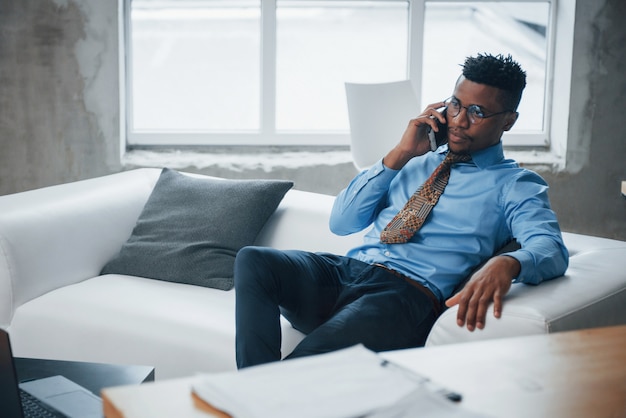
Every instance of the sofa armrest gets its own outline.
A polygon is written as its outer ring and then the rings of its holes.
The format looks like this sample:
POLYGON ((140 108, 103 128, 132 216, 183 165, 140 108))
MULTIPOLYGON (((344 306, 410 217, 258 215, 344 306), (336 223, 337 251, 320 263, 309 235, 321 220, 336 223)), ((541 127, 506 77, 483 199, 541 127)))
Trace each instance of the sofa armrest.
POLYGON ((453 307, 445 311, 437 321, 428 337, 427 346, 564 331, 622 324, 626 324, 626 271, 620 261, 626 258, 626 242, 569 233, 563 233, 564 239, 570 253, 570 263, 565 276, 544 282, 538 285, 513 284, 504 301, 502 317, 498 319, 494 318, 492 308, 488 312, 485 329, 472 332, 455 324, 458 307, 453 307))
POLYGON ((139 169, 126 172, 9 195, 0 197, 0 326, 9 325, 14 310, 23 303, 54 289, 97 276, 102 267, 121 247, 128 238, 145 203, 160 173, 159 169, 139 169))

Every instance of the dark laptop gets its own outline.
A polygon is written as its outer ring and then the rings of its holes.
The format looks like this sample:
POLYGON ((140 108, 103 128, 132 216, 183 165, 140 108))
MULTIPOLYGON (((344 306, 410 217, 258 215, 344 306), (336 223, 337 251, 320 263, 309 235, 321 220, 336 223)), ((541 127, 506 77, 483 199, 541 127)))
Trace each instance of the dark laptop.
POLYGON ((0 409, 3 417, 18 418, 49 417, 61 417, 100 418, 103 414, 101 399, 83 387, 62 376, 55 376, 18 383, 16 371, 8 333, 0 328, 0 409))

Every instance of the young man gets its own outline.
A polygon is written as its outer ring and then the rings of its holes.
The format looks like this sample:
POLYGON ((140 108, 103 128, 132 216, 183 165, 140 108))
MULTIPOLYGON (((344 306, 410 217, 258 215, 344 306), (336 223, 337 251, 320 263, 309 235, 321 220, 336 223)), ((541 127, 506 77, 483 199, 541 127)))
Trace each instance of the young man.
POLYGON ((518 120, 516 110, 526 83, 526 74, 510 56, 479 55, 467 59, 450 99, 429 105, 422 114, 410 122, 399 143, 373 167, 358 174, 336 198, 330 221, 330 230, 339 235, 347 235, 371 227, 362 244, 344 256, 298 251, 281 251, 269 248, 247 247, 240 251, 235 262, 237 365, 243 367, 281 359, 279 313, 307 335, 287 359, 331 351, 360 343, 372 350, 379 351, 422 346, 443 306, 459 305, 457 323, 471 331, 485 326, 489 306, 493 303, 493 314, 498 319, 502 313, 503 300, 513 281, 533 284, 562 275, 567 268, 568 256, 557 221, 548 201, 547 185, 541 177, 504 158, 501 137, 518 120), (447 132, 447 144, 432 152, 427 132, 431 130, 447 132), (498 250, 514 238, 522 248, 494 257, 498 250), (437 168, 439 178, 413 196, 437 168), (482 263, 461 291, 453 295, 455 288, 482 263), (402 210, 410 199, 411 210, 402 210))

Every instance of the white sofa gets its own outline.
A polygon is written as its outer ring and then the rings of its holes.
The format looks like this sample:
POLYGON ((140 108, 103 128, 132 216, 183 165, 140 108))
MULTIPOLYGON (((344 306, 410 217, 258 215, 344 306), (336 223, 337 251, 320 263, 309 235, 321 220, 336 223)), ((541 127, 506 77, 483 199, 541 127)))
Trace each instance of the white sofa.
MULTIPOLYGON (((139 169, 107 176, 0 197, 0 327, 9 329, 16 356, 155 366, 157 379, 190 375, 194 372, 234 370, 234 292, 121 275, 98 276, 103 265, 116 254, 127 239, 160 173, 160 169, 139 169)), ((551 332, 626 323, 626 242, 566 233, 564 237, 571 254, 570 266, 566 276, 537 286, 513 285, 500 320, 489 318, 484 330, 471 333, 455 324, 455 308, 448 309, 436 323, 426 345, 445 344, 472 340, 551 332)), ((361 234, 339 238, 328 231, 328 218, 333 200, 331 196, 290 190, 259 236, 256 244, 285 249, 290 248, 341 253, 361 241, 361 234)), ((283 354, 288 353, 303 336, 284 321, 283 354)))

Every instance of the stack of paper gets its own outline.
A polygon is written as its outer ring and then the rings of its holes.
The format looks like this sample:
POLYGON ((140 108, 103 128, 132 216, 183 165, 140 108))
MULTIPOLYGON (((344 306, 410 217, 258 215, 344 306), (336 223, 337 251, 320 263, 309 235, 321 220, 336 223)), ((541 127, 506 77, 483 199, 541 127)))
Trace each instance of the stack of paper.
POLYGON ((375 353, 360 345, 330 353, 247 368, 240 371, 202 375, 193 387, 193 391, 206 402, 236 418, 336 418, 367 417, 386 418, 415 417, 418 410, 421 416, 471 416, 456 404, 448 400, 428 387, 426 379, 382 359, 375 353))

